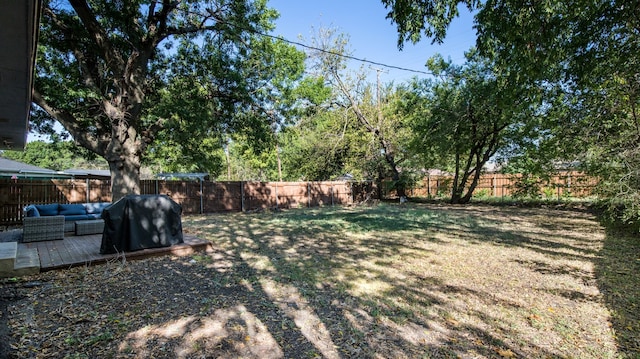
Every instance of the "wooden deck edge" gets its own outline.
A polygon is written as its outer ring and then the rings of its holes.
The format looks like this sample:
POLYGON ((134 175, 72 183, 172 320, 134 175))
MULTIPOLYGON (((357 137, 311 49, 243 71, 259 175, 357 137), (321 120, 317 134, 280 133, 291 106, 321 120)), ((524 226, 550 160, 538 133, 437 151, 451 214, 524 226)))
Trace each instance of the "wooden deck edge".
POLYGON ((73 267, 86 266, 91 266, 103 264, 112 261, 121 260, 122 256, 127 260, 139 260, 166 255, 173 255, 181 257, 201 252, 208 252, 213 250, 212 244, 208 241, 204 241, 199 243, 183 243, 167 247, 145 249, 131 252, 125 252, 112 254, 108 255, 88 261, 45 267, 40 268, 40 272, 45 272, 55 270, 68 269, 73 267))

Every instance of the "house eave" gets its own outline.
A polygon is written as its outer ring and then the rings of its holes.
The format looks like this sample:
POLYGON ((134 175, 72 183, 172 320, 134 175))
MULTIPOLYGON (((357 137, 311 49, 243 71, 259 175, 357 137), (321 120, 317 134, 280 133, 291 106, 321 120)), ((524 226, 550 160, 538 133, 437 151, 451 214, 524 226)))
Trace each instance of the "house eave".
POLYGON ((37 46, 39 23, 42 4, 41 0, 0 0, 0 50, 0 103, 0 149, 23 150, 26 144, 32 89, 37 46))

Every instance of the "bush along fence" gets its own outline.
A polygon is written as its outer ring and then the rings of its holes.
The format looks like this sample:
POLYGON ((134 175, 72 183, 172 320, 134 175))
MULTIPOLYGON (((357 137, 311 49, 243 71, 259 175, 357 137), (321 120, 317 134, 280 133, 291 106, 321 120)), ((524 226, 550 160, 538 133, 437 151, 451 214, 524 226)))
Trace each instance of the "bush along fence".
MULTIPOLYGON (((597 178, 589 176, 579 172, 562 172, 545 179, 517 174, 502 174, 490 173, 482 175, 474 192, 474 198, 487 198, 491 197, 506 198, 528 198, 559 199, 571 197, 576 198, 584 198, 594 196, 597 183, 597 178)), ((441 175, 428 175, 408 186, 406 192, 409 197, 422 198, 448 198, 451 194, 453 176, 441 175)), ((383 190, 392 187, 391 183, 386 183, 382 186, 384 198, 392 198, 396 196, 394 191, 383 190)))
MULTIPOLYGON (((271 208, 289 208, 325 206, 351 204, 370 196, 371 192, 376 190, 368 183, 334 182, 229 182, 142 180, 141 185, 141 194, 165 194, 181 205, 185 214, 250 211, 271 208)), ((0 225, 5 226, 21 225, 23 220, 23 208, 30 204, 105 202, 111 201, 110 181, 90 179, 52 179, 42 180, 16 179, 0 179, 0 225)))

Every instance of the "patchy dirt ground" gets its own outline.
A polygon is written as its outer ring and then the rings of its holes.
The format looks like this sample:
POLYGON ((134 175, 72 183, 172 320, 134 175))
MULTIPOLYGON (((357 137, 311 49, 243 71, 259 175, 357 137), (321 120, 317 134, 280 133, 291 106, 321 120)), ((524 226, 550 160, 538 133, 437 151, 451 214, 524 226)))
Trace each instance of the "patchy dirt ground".
MULTIPOLYGON (((369 208, 331 208, 273 213, 190 216, 184 218, 185 231, 213 241, 214 251, 188 257, 166 257, 130 262, 123 258, 101 266, 75 268, 0 282, 0 325, 8 336, 0 352, 10 358, 316 358, 563 358, 600 358, 633 357, 640 353, 632 335, 639 321, 632 309, 639 291, 626 282, 623 294, 610 257, 619 254, 606 246, 611 239, 591 214, 580 211, 477 206, 457 207, 427 205, 381 206, 369 208)), ((632 253, 625 271, 637 269, 632 253)))

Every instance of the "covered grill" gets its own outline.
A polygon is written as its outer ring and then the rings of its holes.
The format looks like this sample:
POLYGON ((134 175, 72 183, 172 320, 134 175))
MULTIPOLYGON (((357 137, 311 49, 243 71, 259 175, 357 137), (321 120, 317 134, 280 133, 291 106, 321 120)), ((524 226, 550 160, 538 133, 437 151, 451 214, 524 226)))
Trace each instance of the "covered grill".
POLYGON ((183 237, 181 219, 182 207, 166 195, 127 195, 104 209, 102 214, 105 224, 100 252, 102 254, 133 251, 150 248, 166 247, 176 244, 183 243, 183 237))

